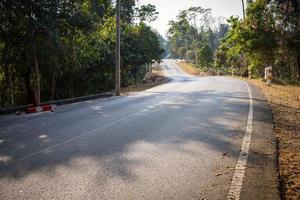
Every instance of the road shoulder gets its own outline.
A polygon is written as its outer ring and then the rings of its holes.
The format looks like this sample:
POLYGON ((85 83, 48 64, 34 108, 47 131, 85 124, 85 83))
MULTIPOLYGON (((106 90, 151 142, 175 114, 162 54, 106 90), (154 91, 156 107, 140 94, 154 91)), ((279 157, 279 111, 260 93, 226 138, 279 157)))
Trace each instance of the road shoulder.
MULTIPOLYGON (((243 185, 241 192, 240 199, 244 199, 248 200, 251 199, 256 200, 261 199, 266 200, 267 199, 273 200, 280 199, 282 195, 281 186, 279 177, 278 160, 278 144, 277 139, 274 133, 274 127, 272 110, 261 90, 255 85, 246 80, 246 81, 251 89, 253 97, 253 128, 250 149, 243 185)), ((183 69, 186 68, 181 65, 179 66, 183 69)))
POLYGON ((246 80, 252 83, 262 91, 268 101, 268 103, 272 109, 273 115, 273 120, 274 126, 273 133, 276 137, 278 141, 278 159, 280 180, 280 184, 281 194, 283 199, 300 199, 300 167, 299 163, 300 159, 299 149, 300 139, 299 135, 300 135, 299 121, 300 117, 300 85, 295 84, 285 83, 272 84, 272 86, 267 86, 263 81, 256 79, 246 80))
POLYGON ((273 118, 272 111, 261 91, 257 87, 250 83, 248 83, 251 89, 253 96, 254 109, 253 118, 253 127, 252 138, 245 176, 243 185, 241 193, 241 199, 256 199, 273 200, 280 199, 279 186, 278 164, 277 143, 276 137, 273 133, 273 118))

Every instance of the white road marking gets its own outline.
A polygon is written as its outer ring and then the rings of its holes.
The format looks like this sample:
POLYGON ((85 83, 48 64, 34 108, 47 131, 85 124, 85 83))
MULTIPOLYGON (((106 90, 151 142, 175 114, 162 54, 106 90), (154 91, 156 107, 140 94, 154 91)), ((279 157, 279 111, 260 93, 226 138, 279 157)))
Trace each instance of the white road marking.
POLYGON ((228 200, 239 200, 245 174, 245 173, 247 162, 250 147, 253 125, 253 103, 252 94, 251 90, 249 86, 246 82, 243 83, 247 86, 249 97, 249 109, 247 123, 246 130, 241 149, 239 157, 235 167, 235 169, 227 197, 228 200))

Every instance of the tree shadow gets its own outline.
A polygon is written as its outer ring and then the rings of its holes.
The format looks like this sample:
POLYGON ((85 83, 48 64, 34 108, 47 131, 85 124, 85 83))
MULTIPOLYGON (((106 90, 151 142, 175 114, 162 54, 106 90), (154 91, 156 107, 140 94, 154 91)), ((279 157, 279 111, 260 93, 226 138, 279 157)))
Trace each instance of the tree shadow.
MULTIPOLYGON (((218 92, 211 90, 203 92, 186 92, 168 93, 169 98, 158 105, 147 107, 155 99, 165 99, 167 94, 161 93, 154 93, 150 96, 123 97, 114 99, 106 104, 102 102, 95 103, 82 103, 80 109, 75 112, 64 110, 56 114, 43 116, 42 119, 47 119, 46 123, 41 126, 41 118, 25 121, 20 125, 16 124, 9 129, 1 132, 0 137, 0 179, 12 179, 17 180, 36 172, 50 174, 55 172, 56 168, 62 166, 72 168, 74 160, 84 158, 93 160, 99 168, 98 173, 103 173, 118 177, 125 181, 133 181, 137 178, 132 168, 136 166, 148 165, 147 161, 138 157, 127 157, 128 153, 139 149, 136 145, 156 147, 193 156, 203 156, 193 149, 186 148, 187 143, 192 142, 196 145, 202 145, 221 154, 227 153, 234 158, 239 156, 240 142, 244 133, 249 108, 248 99, 244 94, 236 94, 236 92, 218 92), (120 104, 127 105, 120 108, 120 104)), ((255 119, 263 123, 270 123, 269 119, 265 117, 268 112, 264 104, 259 103, 255 105, 255 119)), ((249 161, 255 166, 255 160, 249 161)))

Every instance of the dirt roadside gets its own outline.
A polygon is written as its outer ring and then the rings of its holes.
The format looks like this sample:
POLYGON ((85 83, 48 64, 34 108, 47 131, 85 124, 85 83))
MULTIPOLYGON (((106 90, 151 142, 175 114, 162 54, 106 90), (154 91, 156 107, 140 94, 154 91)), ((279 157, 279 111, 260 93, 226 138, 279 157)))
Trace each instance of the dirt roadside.
POLYGON ((278 147, 279 159, 278 157, 279 165, 279 172, 281 181, 282 197, 283 199, 294 200, 299 200, 300 198, 300 126, 300 86, 292 85, 278 85, 274 84, 271 86, 266 86, 263 81, 254 79, 250 80, 244 79, 247 81, 255 85, 260 88, 263 93, 268 101, 272 109, 273 113, 274 133, 278 141, 278 147))
POLYGON ((164 77, 162 71, 158 68, 153 68, 151 73, 147 73, 143 81, 131 86, 121 88, 121 94, 124 96, 132 94, 132 93, 141 91, 163 84, 167 82, 167 78, 164 77))

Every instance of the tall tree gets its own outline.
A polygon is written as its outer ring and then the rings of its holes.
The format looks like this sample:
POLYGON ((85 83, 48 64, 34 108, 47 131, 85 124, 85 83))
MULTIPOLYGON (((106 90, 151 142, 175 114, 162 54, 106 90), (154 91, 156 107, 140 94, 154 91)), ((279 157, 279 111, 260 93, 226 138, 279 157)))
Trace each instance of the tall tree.
MULTIPOLYGON (((2 0, 0 4, 0 18, 1 22, 0 29, 0 107, 6 107, 31 103, 33 90, 35 87, 38 95, 40 90, 41 101, 45 101, 91 94, 113 89, 114 72, 113 68, 114 64, 115 40, 115 25, 114 6, 111 0, 55 0, 51 1, 45 0, 32 0, 16 1, 2 0)), ((121 12, 123 33, 122 50, 124 54, 123 63, 124 80, 131 84, 133 78, 137 81, 143 78, 146 71, 145 65, 155 60, 160 60, 162 52, 157 33, 146 25, 134 23, 135 13, 135 0, 123 0, 121 12), (147 49, 141 46, 142 49, 130 47, 130 41, 135 41, 134 45, 146 44, 147 49), (129 51, 131 59, 126 58, 129 51), (134 73, 125 73, 128 71, 132 72, 134 68, 134 73)), ((155 18, 154 6, 148 6, 152 8, 144 16, 155 18)))

